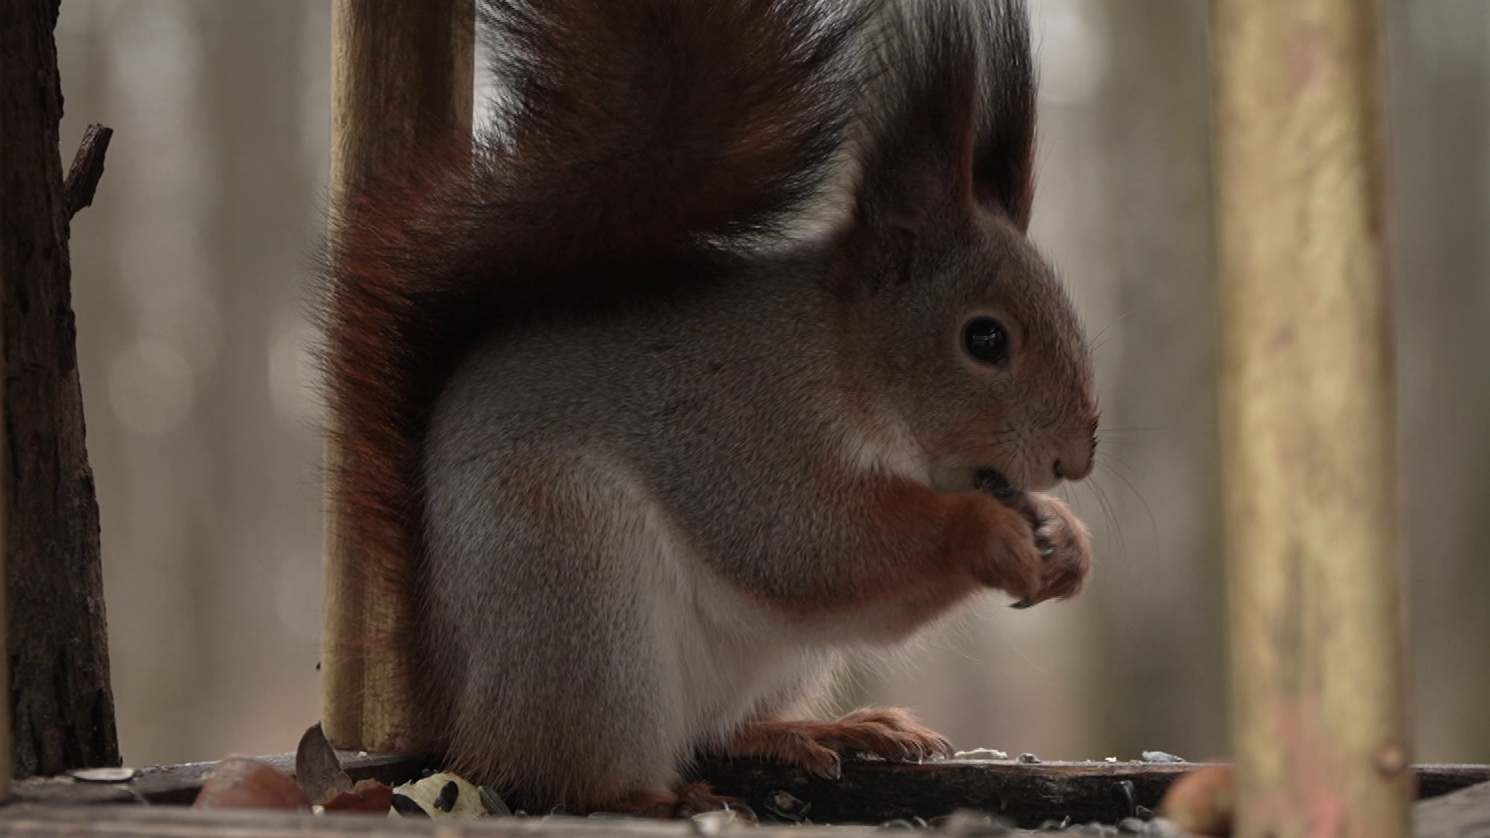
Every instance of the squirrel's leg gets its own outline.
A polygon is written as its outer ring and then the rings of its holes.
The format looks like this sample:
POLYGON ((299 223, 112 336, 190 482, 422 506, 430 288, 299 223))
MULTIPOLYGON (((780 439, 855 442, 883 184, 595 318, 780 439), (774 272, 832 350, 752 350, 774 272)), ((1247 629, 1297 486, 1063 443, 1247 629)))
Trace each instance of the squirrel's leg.
POLYGON ((754 720, 744 723, 723 749, 726 756, 755 758, 798 767, 821 776, 836 778, 841 773, 841 755, 868 754, 891 761, 918 762, 926 759, 950 757, 954 751, 948 740, 916 722, 908 711, 900 708, 866 708, 848 714, 834 721, 804 721, 754 720))
POLYGON ((531 458, 510 463, 498 480, 470 481, 462 492, 439 495, 430 535, 439 561, 432 563, 428 623, 435 629, 429 648, 453 650, 437 674, 454 688, 446 747, 452 770, 513 796, 515 804, 539 813, 560 805, 570 812, 615 811, 666 816, 714 806, 706 789, 678 789, 680 763, 692 746, 680 704, 682 675, 670 651, 674 618, 665 609, 671 600, 656 586, 658 544, 632 522, 640 519, 625 488, 586 472, 583 486, 575 482, 576 467, 557 458, 531 458))

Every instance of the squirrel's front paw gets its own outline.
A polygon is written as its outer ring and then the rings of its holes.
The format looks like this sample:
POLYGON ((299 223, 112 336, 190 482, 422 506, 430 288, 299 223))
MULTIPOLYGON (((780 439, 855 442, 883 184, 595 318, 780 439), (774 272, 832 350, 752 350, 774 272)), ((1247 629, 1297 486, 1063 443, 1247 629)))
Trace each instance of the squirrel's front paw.
POLYGON ((1037 523, 1033 532, 1035 545, 1041 560, 1038 591, 1015 602, 1014 607, 1025 608, 1048 599, 1069 599, 1079 592, 1090 570, 1092 555, 1089 531, 1064 502, 1046 494, 1031 493, 1026 496, 1031 503, 1034 516, 1037 523))
POLYGON ((1090 535, 1064 502, 1045 494, 1020 492, 1017 496, 983 506, 987 532, 994 540, 973 572, 980 582, 1007 592, 1016 599, 1016 607, 1026 607, 1050 598, 1069 598, 1078 592, 1089 570, 1091 561, 1090 535))

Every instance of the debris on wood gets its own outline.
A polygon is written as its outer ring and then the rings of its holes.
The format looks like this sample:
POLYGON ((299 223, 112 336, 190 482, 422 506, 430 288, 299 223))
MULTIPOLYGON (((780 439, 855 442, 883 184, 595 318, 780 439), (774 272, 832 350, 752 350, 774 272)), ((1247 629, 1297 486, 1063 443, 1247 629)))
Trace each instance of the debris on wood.
POLYGON ((135 777, 137 773, 135 769, 124 767, 106 767, 98 768, 76 769, 68 772, 69 776, 79 781, 97 783, 118 783, 127 782, 135 777))
POLYGON ((294 777, 313 804, 322 804, 335 795, 351 791, 354 783, 343 767, 333 748, 324 734, 321 724, 317 723, 309 728, 302 736, 296 749, 294 777))
POLYGON ((1223 838, 1231 834, 1235 805, 1235 784, 1233 767, 1226 765, 1208 765, 1183 775, 1171 785, 1160 806, 1160 812, 1175 823, 1182 830, 1199 835, 1223 838))
POLYGON ((350 790, 337 793, 324 801, 320 808, 325 812, 345 812, 386 813, 392 808, 393 790, 390 786, 372 779, 359 780, 350 790))
MULTIPOLYGON (((953 760, 911 765, 849 758, 839 780, 826 780, 779 766, 743 761, 703 761, 695 766, 693 778, 707 780, 718 793, 742 799, 763 821, 753 834, 767 836, 773 823, 795 824, 793 831, 814 824, 856 824, 895 828, 968 828, 968 834, 1001 834, 1002 829, 1062 828, 1101 838, 1141 835, 1147 838, 1175 838, 1178 826, 1154 815, 1166 791, 1183 775, 1205 765, 1122 761, 1021 763, 1014 760, 953 760)), ((138 768, 133 778, 123 782, 85 782, 69 776, 23 780, 13 786, 18 804, 43 803, 63 809, 84 804, 144 802, 189 805, 220 763, 138 768)), ((339 751, 333 760, 320 753, 325 777, 336 778, 335 764, 352 779, 366 781, 324 800, 323 811, 388 813, 394 787, 414 779, 434 777, 438 767, 420 758, 339 751)), ((1432 765, 1415 767, 1422 798, 1434 797, 1490 780, 1490 765, 1432 765)), ((452 836, 505 823, 522 830, 522 819, 482 817, 469 821, 443 820, 452 836)), ((491 789, 475 788, 474 798, 484 812, 511 815, 507 804, 491 789)), ((267 756, 261 760, 286 777, 296 766, 296 754, 267 756)), ((734 826, 713 818, 687 825, 695 836, 734 826)), ((421 834, 415 819, 393 819, 387 828, 399 834, 421 834)), ((453 778, 434 778, 430 807, 437 800, 453 778)), ((457 786, 451 811, 473 796, 470 788, 457 786)), ((327 835, 344 829, 333 824, 354 819, 325 818, 327 835)), ((297 775, 304 781, 312 776, 303 754, 297 775)), ((610 818, 605 821, 630 830, 633 819, 610 818)), ((1490 838, 1490 833, 1470 831, 1459 838, 1490 838)), ((586 819, 566 817, 564 823, 586 823, 586 819)), ((9 823, 0 812, 0 831, 9 823)))
POLYGON ((248 757, 232 756, 222 761, 208 778, 193 804, 194 808, 205 809, 237 808, 307 810, 311 809, 311 800, 291 777, 263 760, 248 757))
MULTIPOLYGON (((500 813, 488 809, 486 798, 493 797, 500 801, 489 789, 484 795, 481 790, 460 776, 442 771, 392 789, 394 809, 405 816, 420 817, 476 817, 500 813)), ((500 809, 507 809, 505 803, 501 803, 500 809)))
POLYGON ((1004 761, 1009 759, 1009 755, 1004 751, 986 748, 976 748, 971 750, 955 752, 952 759, 956 761, 1004 761))

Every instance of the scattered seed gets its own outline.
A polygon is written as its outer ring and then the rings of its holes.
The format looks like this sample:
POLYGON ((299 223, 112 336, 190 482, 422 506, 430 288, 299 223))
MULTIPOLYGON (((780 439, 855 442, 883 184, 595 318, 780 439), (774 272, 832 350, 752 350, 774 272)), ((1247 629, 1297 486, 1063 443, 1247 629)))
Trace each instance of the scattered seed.
POLYGON ((479 786, 478 791, 479 799, 488 813, 492 815, 503 816, 511 816, 513 812, 503 799, 493 790, 486 786, 479 786))
POLYGON ((138 774, 134 768, 114 767, 79 769, 68 772, 74 779, 85 782, 102 783, 120 783, 130 781, 138 774))
POLYGON ((1011 834, 1011 827, 1004 821, 983 811, 963 809, 932 819, 929 826, 938 832, 956 836, 960 838, 998 838, 1011 834))
POLYGON ((392 808, 404 817, 430 817, 429 813, 413 799, 400 793, 395 793, 392 797, 392 808))
POLYGON ((1112 794, 1118 803, 1121 816, 1127 818, 1136 816, 1136 795, 1134 783, 1130 780, 1119 780, 1112 785, 1112 794))
POLYGON ((809 804, 782 790, 776 790, 769 795, 764 803, 764 808, 773 815, 792 821, 799 821, 804 818, 811 807, 809 804))
POLYGON ((454 808, 459 796, 459 785, 453 780, 447 782, 433 801, 433 806, 440 811, 448 813, 454 808))
POLYGON ((1000 761, 1009 759, 1008 754, 1000 750, 985 748, 977 748, 965 751, 958 751, 954 753, 953 760, 978 761, 1000 761))
POLYGON ((700 836, 714 836, 744 820, 736 812, 728 809, 698 813, 690 819, 693 833, 700 836))

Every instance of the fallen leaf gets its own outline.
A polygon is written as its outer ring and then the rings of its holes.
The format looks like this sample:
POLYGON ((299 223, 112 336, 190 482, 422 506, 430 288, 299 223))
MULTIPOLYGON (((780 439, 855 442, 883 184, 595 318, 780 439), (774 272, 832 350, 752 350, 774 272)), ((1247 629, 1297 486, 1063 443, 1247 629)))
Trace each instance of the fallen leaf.
POLYGON ((321 724, 317 723, 308 729, 301 738, 297 747, 295 761, 295 778, 309 799, 314 803, 322 803, 339 794, 351 791, 355 785, 344 770, 335 751, 324 734, 321 724))
POLYGON ((392 787, 372 779, 365 779, 356 783, 352 789, 332 796, 323 803, 323 810, 327 812, 370 812, 386 814, 392 803, 392 787))

